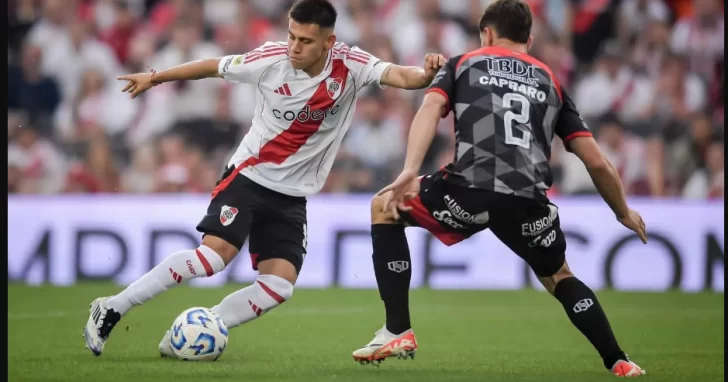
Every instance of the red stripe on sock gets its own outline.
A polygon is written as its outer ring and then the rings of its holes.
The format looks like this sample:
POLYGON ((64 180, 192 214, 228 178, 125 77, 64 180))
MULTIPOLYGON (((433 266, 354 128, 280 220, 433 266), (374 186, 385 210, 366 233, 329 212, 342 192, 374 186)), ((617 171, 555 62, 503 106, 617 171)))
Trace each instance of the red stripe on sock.
POLYGON ((199 250, 200 249, 195 249, 196 253, 208 277, 213 275, 214 273, 213 269, 208 261, 199 250))
POLYGON ((279 304, 285 302, 285 298, 284 298, 271 289, 266 285, 260 281, 257 281, 257 282, 265 292, 269 295, 279 304))

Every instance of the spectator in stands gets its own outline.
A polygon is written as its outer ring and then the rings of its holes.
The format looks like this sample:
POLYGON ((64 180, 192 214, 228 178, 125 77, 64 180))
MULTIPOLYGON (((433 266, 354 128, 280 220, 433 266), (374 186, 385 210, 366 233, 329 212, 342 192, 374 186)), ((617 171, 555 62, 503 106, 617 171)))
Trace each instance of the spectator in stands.
POLYGON ((579 64, 589 64, 599 53, 599 49, 609 40, 615 37, 618 13, 617 11, 618 1, 600 0, 568 0, 566 3, 568 17, 565 21, 569 31, 566 34, 571 36, 572 43, 571 47, 579 64))
POLYGON ((711 81, 715 79, 719 70, 719 66, 724 65, 724 18, 723 5, 720 0, 693 0, 693 16, 681 18, 676 24, 673 30, 671 42, 672 50, 684 54, 688 59, 689 70, 701 76, 707 81, 711 81))
POLYGON ((23 169, 27 167, 27 159, 22 150, 15 146, 10 146, 8 149, 8 194, 23 193, 23 185, 26 178, 23 173, 23 169))
POLYGON ((101 40, 114 50, 117 60, 122 64, 128 64, 130 41, 140 26, 138 24, 134 14, 130 8, 128 2, 124 0, 113 0, 112 2, 114 13, 113 24, 109 27, 101 32, 101 40))
POLYGON ((86 141, 102 135, 108 135, 116 137, 121 136, 133 121, 139 105, 117 89, 110 86, 109 81, 100 70, 93 68, 83 72, 77 94, 72 98, 67 98, 56 114, 56 132, 63 143, 74 143, 86 141))
MULTIPOLYGON (((181 19, 176 21, 173 28, 171 41, 150 60, 150 68, 167 68, 187 62, 212 57, 222 56, 223 52, 217 45, 202 39, 202 29, 190 19, 181 19)), ((175 111, 175 121, 182 121, 199 118, 212 118, 214 114, 216 95, 223 83, 222 81, 178 81, 160 85, 169 89, 173 89, 175 96, 169 106, 175 111)))
POLYGON ((61 152, 52 144, 50 140, 40 136, 34 123, 24 122, 15 130, 15 138, 9 146, 8 151, 13 153, 13 166, 20 170, 23 178, 19 183, 18 190, 23 193, 46 194, 59 193, 64 185, 66 170, 65 160, 61 152))
POLYGON ((644 117, 653 99, 653 86, 648 77, 641 75, 628 66, 624 60, 623 53, 616 41, 609 41, 603 46, 592 71, 577 84, 574 93, 574 101, 584 117, 588 119, 597 119, 610 112, 618 115, 620 119, 626 123, 634 122, 644 117))
POLYGON ((119 191, 121 185, 119 172, 115 163, 110 142, 104 135, 96 136, 90 140, 86 146, 86 154, 84 160, 80 160, 73 163, 69 172, 66 184, 65 192, 76 193, 114 193, 119 191))
POLYGON ((715 135, 706 150, 706 161, 705 166, 694 172, 687 182, 682 192, 683 197, 691 199, 724 199, 724 145, 722 136, 715 135))
POLYGON ((91 67, 100 71, 107 80, 113 80, 122 70, 112 49, 104 43, 96 39, 92 32, 92 26, 89 21, 76 18, 72 20, 67 32, 55 41, 53 45, 44 50, 43 61, 44 72, 56 78, 60 83, 64 98, 71 99, 76 95, 84 72, 91 67))
POLYGON ((62 43, 68 36, 68 28, 74 12, 79 2, 78 0, 46 0, 42 2, 42 16, 32 27, 27 37, 28 42, 41 48, 44 56, 44 62, 50 62, 48 59, 50 50, 62 43))
POLYGON ((642 32, 637 39, 632 50, 631 61, 635 68, 646 73, 654 82, 659 78, 664 59, 669 55, 669 47, 670 31, 669 26, 665 21, 652 19, 646 22, 643 27, 642 32))
POLYGON ((630 46, 639 39, 641 33, 645 26, 655 22, 663 24, 669 21, 670 13, 669 9, 665 3, 661 0, 623 0, 620 5, 619 11, 617 35, 621 46, 626 48, 630 46))
MULTIPOLYGON (((57 83, 54 79, 43 74, 41 69, 42 49, 38 46, 28 43, 23 47, 20 65, 9 65, 8 72, 8 110, 14 112, 23 111, 32 118, 39 120, 50 120, 61 99, 60 91, 57 83)), ((51 122, 38 127, 46 128, 46 135, 51 133, 51 122)))
POLYGON ((671 54, 664 60, 659 77, 655 86, 651 104, 644 115, 650 118, 655 118, 663 124, 674 123, 686 123, 698 113, 702 112, 707 105, 707 91, 705 82, 694 73, 689 72, 686 56, 676 54, 671 54))
POLYGON ((121 181, 121 188, 122 192, 135 193, 151 193, 155 189, 157 162, 155 145, 151 143, 147 143, 133 152, 130 167, 124 171, 121 181))
POLYGON ((707 153, 711 138, 718 133, 718 129, 713 126, 709 115, 703 114, 692 121, 690 128, 669 144, 666 157, 669 180, 678 195, 680 190, 684 186, 693 173, 706 166, 707 158, 707 153))
POLYGON ((188 190, 189 176, 189 172, 183 164, 168 164, 163 166, 158 174, 157 184, 155 190, 157 193, 180 193, 188 190))

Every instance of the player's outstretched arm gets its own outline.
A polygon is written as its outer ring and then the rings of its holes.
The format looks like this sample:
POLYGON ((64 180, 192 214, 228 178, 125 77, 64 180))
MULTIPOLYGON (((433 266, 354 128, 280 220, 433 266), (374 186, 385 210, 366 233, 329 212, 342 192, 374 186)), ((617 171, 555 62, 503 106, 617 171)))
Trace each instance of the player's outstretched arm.
POLYGON ((404 89, 421 89, 429 86, 438 71, 447 61, 443 55, 439 54, 426 54, 423 68, 412 66, 401 66, 392 64, 387 67, 382 74, 380 81, 381 85, 404 89))
POLYGON ((418 173, 420 169, 427 151, 428 151, 436 133, 439 120, 444 110, 448 109, 448 101, 443 95, 437 92, 428 92, 424 97, 423 102, 412 121, 410 128, 404 169, 418 173))
POLYGON ((137 73, 117 77, 118 80, 127 81, 127 83, 121 91, 131 93, 131 99, 156 85, 166 82, 182 80, 195 80, 213 77, 223 77, 217 72, 221 58, 212 58, 188 62, 159 72, 137 73))
POLYGON ((593 137, 577 137, 568 142, 570 150, 579 157, 586 167, 599 193, 615 214, 617 219, 628 228, 636 232, 645 244, 647 241, 645 223, 639 214, 635 211, 629 209, 627 205, 626 198, 621 180, 617 171, 609 161, 603 154, 593 137))
POLYGON ((563 103, 555 127, 555 132, 563 141, 567 149, 577 155, 586 167, 599 193, 615 214, 618 221, 628 228, 636 232, 643 242, 647 243, 646 230, 644 222, 638 213, 628 208, 625 193, 621 180, 617 171, 603 154, 573 102, 564 89, 560 88, 560 93, 563 103))

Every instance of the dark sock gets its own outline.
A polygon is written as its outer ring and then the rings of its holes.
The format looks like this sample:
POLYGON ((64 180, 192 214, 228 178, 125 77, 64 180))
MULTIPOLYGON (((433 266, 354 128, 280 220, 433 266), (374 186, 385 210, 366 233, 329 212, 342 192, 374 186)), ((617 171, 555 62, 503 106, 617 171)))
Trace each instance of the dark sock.
POLYGON ((386 312, 386 329, 393 334, 399 334, 411 328, 408 297, 411 277, 411 261, 409 249, 403 226, 398 224, 373 224, 371 230, 373 249, 373 261, 375 274, 380 295, 384 303, 386 312))
POLYGON ((620 359, 627 360, 627 357, 618 345, 608 320, 593 291, 574 276, 562 280, 555 286, 554 295, 564 307, 569 318, 574 325, 591 343, 599 353, 603 360, 606 368, 610 369, 620 359))

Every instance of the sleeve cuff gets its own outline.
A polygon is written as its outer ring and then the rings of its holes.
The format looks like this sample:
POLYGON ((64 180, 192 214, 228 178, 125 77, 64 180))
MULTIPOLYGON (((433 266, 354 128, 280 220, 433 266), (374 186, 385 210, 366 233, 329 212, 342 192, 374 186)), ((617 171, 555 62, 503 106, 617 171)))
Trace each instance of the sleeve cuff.
POLYGON ((226 56, 221 59, 220 60, 218 66, 218 74, 222 75, 224 77, 235 56, 231 55, 230 56, 226 56))
POLYGON ((435 92, 443 96, 446 100, 446 108, 443 112, 441 116, 441 118, 445 118, 449 114, 451 110, 450 106, 450 102, 448 94, 443 90, 439 88, 435 87, 433 87, 426 90, 425 94, 432 92, 435 92))
POLYGON ((376 81, 377 85, 381 88, 386 88, 387 86, 381 84, 381 78, 384 72, 392 63, 386 62, 382 62, 374 67, 372 71, 372 76, 377 79, 376 81))
POLYGON ((581 137, 591 137, 593 136, 591 132, 587 131, 578 131, 580 132, 575 132, 568 135, 563 139, 564 144, 565 143, 576 138, 581 137))

